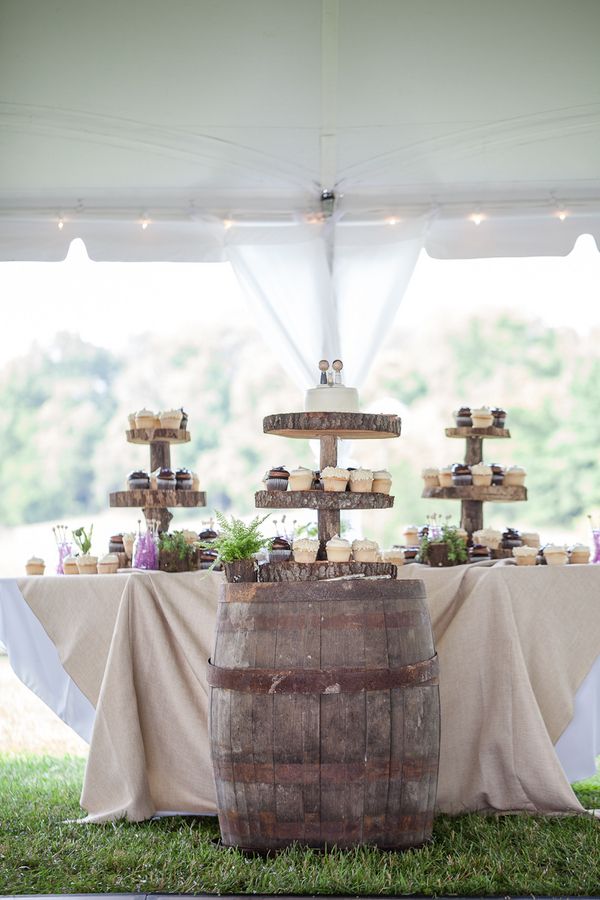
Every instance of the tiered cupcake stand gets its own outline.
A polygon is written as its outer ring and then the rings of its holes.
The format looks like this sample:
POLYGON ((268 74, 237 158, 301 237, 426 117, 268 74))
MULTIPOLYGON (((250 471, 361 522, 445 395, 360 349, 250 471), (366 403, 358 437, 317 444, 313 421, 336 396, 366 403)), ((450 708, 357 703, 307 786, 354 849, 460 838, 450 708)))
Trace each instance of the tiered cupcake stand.
MULTIPOLYGON (((473 532, 483 528, 483 503, 488 502, 511 502, 527 500, 527 489, 523 486, 512 486, 496 485, 484 486, 467 485, 461 486, 424 488, 422 495, 425 498, 461 501, 461 526, 471 536, 473 532)), ((482 446, 484 439, 509 439, 511 435, 508 429, 491 426, 486 428, 462 427, 445 428, 446 436, 450 438, 461 438, 466 441, 465 464, 470 466, 475 465, 483 459, 482 446)))
MULTIPOLYGON (((319 546, 317 562, 313 564, 288 562, 272 563, 261 567, 261 581, 287 581, 318 580, 354 574, 371 575, 396 575, 396 566, 382 563, 327 563, 325 545, 335 535, 340 533, 340 515, 342 510, 366 510, 392 508, 394 497, 383 493, 327 492, 321 490, 299 491, 266 490, 255 493, 255 506, 259 508, 280 509, 312 509, 317 510, 319 546)), ((320 469, 337 465, 339 439, 365 439, 396 438, 400 436, 401 420, 395 415, 379 415, 362 413, 298 412, 267 416, 263 421, 263 433, 285 437, 320 440, 320 469)))
MULTIPOLYGON (((110 492, 110 507, 133 508, 142 508, 147 523, 157 522, 159 531, 167 532, 172 516, 169 508, 198 508, 206 506, 206 494, 200 491, 188 490, 146 490, 145 489, 110 492)), ((150 472, 163 468, 171 468, 170 445, 190 442, 190 433, 184 429, 154 428, 152 429, 133 429, 126 432, 127 442, 135 444, 145 444, 150 446, 150 472)))

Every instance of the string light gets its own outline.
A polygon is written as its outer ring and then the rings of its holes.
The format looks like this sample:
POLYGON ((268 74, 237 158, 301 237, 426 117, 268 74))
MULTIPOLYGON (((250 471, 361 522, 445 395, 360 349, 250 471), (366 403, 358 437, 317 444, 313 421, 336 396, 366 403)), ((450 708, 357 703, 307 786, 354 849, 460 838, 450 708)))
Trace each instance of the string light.
POLYGON ((59 217, 57 224, 58 229, 61 231, 62 231, 64 226, 64 222, 62 217, 63 216, 59 217))
POLYGON ((141 221, 141 226, 142 230, 146 230, 148 227, 150 223, 149 218, 148 220, 145 216, 141 221))
POLYGON ((394 226, 400 223, 400 219, 396 217, 392 216, 385 218, 385 223, 391 226, 394 226))
POLYGON ((567 218, 567 212, 563 209, 559 209, 559 210, 556 214, 557 218, 562 222, 563 221, 567 218))
POLYGON ((233 220, 229 219, 224 219, 223 224, 225 230, 229 230, 233 225, 234 224, 233 220))
POLYGON ((469 217, 472 222, 477 226, 478 226, 485 220, 485 216, 479 212, 475 212, 469 217))

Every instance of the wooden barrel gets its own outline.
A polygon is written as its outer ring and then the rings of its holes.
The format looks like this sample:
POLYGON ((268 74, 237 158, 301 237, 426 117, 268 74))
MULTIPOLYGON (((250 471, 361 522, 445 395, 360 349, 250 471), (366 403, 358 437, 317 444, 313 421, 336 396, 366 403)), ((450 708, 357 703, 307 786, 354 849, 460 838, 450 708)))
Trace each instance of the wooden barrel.
POLYGON ((296 841, 315 847, 369 844, 394 850, 419 845, 430 839, 436 793, 439 752, 439 712, 438 669, 423 582, 415 580, 352 579, 336 581, 280 584, 251 583, 225 584, 219 606, 214 656, 209 665, 211 747, 222 841, 225 845, 256 850, 278 849, 296 841))

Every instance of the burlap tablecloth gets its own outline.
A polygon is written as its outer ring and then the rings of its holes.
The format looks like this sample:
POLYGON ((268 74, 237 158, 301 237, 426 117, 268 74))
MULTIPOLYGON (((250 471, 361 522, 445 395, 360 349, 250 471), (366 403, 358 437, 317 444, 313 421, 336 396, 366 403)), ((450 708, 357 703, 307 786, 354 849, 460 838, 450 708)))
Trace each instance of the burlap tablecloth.
MULTIPOLYGON (((582 812, 552 746, 572 718, 574 694, 600 652, 600 566, 536 567, 493 566, 438 569, 409 565, 399 569, 399 577, 424 579, 441 668, 440 686, 442 718, 438 809, 443 812, 483 811, 582 812)), ((97 710, 81 802, 93 822, 124 816, 136 821, 160 811, 215 812, 215 801, 209 753, 205 664, 211 652, 218 594, 222 576, 212 573, 183 574, 137 573, 119 576, 21 579, 18 586, 58 650, 63 666, 97 710)))

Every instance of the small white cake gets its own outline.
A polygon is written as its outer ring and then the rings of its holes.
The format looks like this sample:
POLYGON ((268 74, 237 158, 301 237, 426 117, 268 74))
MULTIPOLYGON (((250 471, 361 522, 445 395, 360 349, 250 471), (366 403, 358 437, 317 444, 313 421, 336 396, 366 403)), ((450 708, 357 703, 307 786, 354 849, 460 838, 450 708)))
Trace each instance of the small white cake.
POLYGON ((359 412, 359 402, 357 389, 338 384, 320 385, 305 392, 305 411, 310 412, 314 411, 345 412, 355 413, 359 412))

